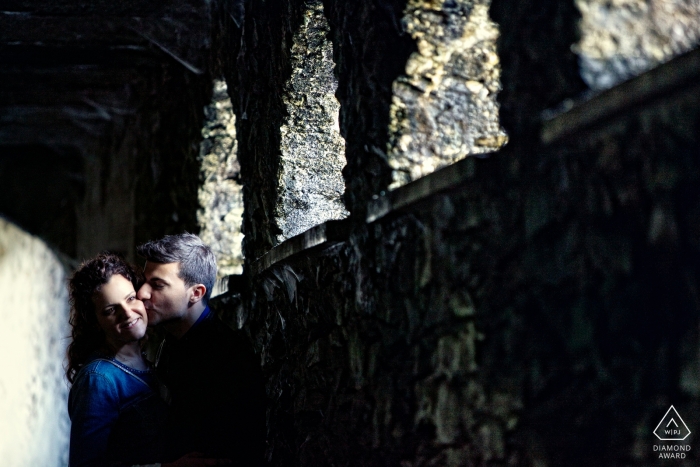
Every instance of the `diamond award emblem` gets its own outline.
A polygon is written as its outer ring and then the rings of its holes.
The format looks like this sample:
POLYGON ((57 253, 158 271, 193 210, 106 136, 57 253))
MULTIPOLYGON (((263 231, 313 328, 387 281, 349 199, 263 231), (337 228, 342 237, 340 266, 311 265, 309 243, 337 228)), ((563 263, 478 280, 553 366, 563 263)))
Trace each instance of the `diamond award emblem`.
POLYGON ((671 406, 653 432, 661 441, 681 441, 686 439, 691 433, 687 426, 673 406, 671 406))

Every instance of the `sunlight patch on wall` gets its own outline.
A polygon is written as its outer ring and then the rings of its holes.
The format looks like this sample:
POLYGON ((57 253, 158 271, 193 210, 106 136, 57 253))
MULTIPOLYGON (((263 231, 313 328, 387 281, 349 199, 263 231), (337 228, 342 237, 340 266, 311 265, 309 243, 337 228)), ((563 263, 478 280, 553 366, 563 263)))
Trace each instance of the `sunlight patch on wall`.
POLYGON ((0 457, 3 465, 18 467, 43 466, 65 466, 68 462, 68 441, 70 424, 67 412, 68 385, 64 378, 63 365, 69 335, 66 278, 63 267, 43 242, 21 230, 0 217, 0 290, 3 300, 0 334, 0 444, 0 457))
POLYGON ((500 77, 500 63, 496 48, 496 41, 499 35, 498 27, 488 16, 489 1, 457 0, 409 0, 404 14, 403 23, 406 30, 417 42, 418 50, 411 55, 406 65, 406 73, 394 82, 389 133, 388 160, 393 170, 392 189, 400 186, 471 155, 491 152, 500 148, 507 142, 507 137, 499 122, 499 105, 495 97, 501 88, 500 77))
POLYGON ((235 117, 227 90, 226 82, 222 80, 215 80, 211 104, 205 107, 205 121, 202 131, 203 140, 200 144, 201 178, 202 182, 198 195, 201 208, 197 214, 198 223, 200 227, 199 237, 212 248, 217 258, 219 277, 234 274, 241 274, 244 260, 242 249, 243 234, 241 230, 243 211, 243 195, 240 180, 240 167, 237 157, 237 144, 235 128, 235 117))
POLYGON ((344 150, 345 144, 339 130, 339 103, 335 97, 337 81, 334 75, 333 48, 329 38, 330 29, 320 1, 313 0, 307 2, 302 24, 294 36, 291 51, 292 75, 286 84, 283 99, 288 115, 281 128, 281 156, 279 178, 279 194, 276 221, 282 232, 276 239, 281 242, 314 226, 330 220, 343 219, 349 215, 341 199, 346 187, 341 172, 346 163, 344 150))
POLYGON ((592 90, 603 90, 642 73, 680 54, 698 46, 700 42, 700 1, 696 0, 575 0, 582 16, 580 24, 581 41, 572 48, 578 54, 582 78, 592 90))

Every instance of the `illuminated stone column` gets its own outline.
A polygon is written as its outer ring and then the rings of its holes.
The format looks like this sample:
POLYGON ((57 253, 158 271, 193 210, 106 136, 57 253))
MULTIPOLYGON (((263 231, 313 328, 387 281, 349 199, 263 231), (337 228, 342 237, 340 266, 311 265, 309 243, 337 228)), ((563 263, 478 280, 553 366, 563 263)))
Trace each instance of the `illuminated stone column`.
POLYGON ((334 65, 332 45, 328 37, 329 27, 320 1, 309 1, 306 5, 302 23, 294 36, 291 52, 292 75, 286 84, 283 100, 288 113, 281 128, 281 154, 276 221, 282 232, 277 238, 280 242, 326 221, 345 218, 348 214, 341 199, 345 189, 344 179, 341 172, 345 164, 345 143, 339 131, 338 117, 340 106, 334 95, 338 85, 333 72, 334 65))
POLYGON ((242 187, 239 182, 240 176, 240 167, 237 157, 237 145, 235 127, 235 116, 232 109, 232 104, 227 92, 226 82, 222 80, 215 80, 212 101, 205 109, 205 121, 202 131, 203 140, 200 145, 200 152, 202 184, 199 190, 199 202, 201 207, 197 214, 198 223, 201 229, 199 234, 203 241, 211 246, 217 258, 219 276, 242 273, 243 259, 242 246, 243 234, 241 230, 243 211, 243 200, 242 187))
POLYGON ((388 150, 388 159, 393 171, 392 189, 471 155, 494 151, 507 143, 507 137, 499 122, 499 106, 495 98, 500 88, 500 64, 496 49, 496 40, 499 34, 498 27, 488 16, 489 1, 460 0, 448 1, 409 0, 404 12, 403 23, 407 31, 417 42, 418 51, 411 55, 406 65, 405 74, 394 82, 388 150))
POLYGON ((69 421, 67 411, 68 386, 63 374, 63 365, 68 338, 68 304, 64 269, 44 243, 0 218, 0 293, 2 297, 0 336, 0 435, 0 459, 3 465, 16 467, 45 466, 65 466, 68 462, 69 421))

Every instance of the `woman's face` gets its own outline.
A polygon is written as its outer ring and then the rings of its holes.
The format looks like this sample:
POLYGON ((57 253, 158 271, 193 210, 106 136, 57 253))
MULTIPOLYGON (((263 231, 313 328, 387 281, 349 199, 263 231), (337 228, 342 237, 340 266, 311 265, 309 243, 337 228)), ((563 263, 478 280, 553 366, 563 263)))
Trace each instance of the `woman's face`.
POLYGON ((122 276, 115 274, 93 296, 98 324, 105 333, 107 341, 111 346, 119 348, 125 344, 139 340, 145 335, 147 326, 147 315, 142 301, 138 300, 132 282, 122 276))

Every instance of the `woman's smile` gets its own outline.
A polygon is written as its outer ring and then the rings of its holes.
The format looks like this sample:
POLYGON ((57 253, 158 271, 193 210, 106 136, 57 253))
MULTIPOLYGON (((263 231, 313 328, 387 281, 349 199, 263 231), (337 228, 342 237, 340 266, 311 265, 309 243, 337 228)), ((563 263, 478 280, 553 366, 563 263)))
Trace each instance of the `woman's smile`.
POLYGON ((133 327, 141 319, 140 317, 136 317, 126 323, 122 324, 121 327, 123 329, 129 329, 133 327))

